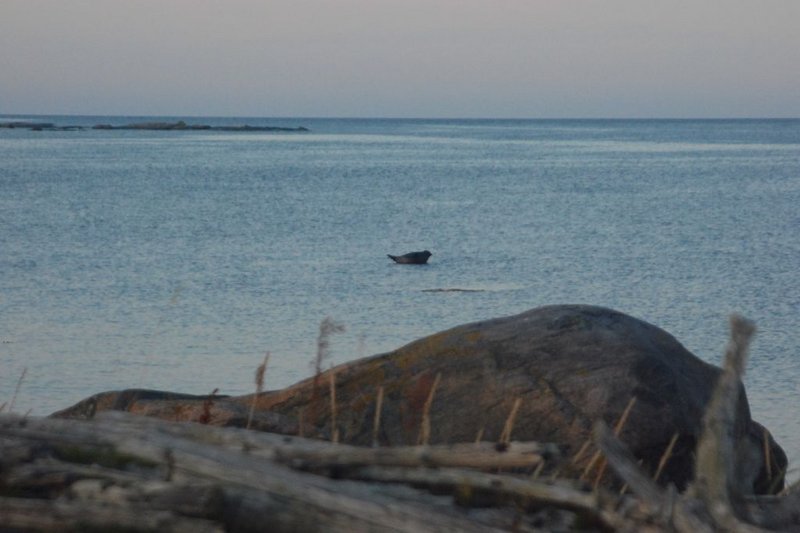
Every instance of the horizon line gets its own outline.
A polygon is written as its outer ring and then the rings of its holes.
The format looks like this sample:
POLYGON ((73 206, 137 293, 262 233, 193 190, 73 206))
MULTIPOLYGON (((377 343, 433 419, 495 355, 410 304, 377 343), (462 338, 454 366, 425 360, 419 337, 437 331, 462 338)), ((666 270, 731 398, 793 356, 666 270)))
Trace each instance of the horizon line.
POLYGON ((669 121, 699 121, 703 120, 714 121, 749 120, 799 120, 800 116, 711 116, 707 117, 697 116, 682 116, 678 117, 656 116, 648 117, 638 116, 624 117, 606 116, 602 117, 572 116, 531 117, 483 116, 479 117, 439 116, 411 116, 407 117, 386 115, 366 116, 350 116, 276 115, 246 115, 236 114, 230 115, 210 114, 206 115, 198 114, 144 114, 120 113, 116 114, 98 113, 24 113, 16 112, 12 113, 0 112, 0 117, 113 117, 168 118, 229 118, 309 120, 406 120, 410 121, 427 120, 495 121, 499 120, 516 121, 587 121, 596 120, 611 121, 615 120, 624 121, 648 120, 669 121))

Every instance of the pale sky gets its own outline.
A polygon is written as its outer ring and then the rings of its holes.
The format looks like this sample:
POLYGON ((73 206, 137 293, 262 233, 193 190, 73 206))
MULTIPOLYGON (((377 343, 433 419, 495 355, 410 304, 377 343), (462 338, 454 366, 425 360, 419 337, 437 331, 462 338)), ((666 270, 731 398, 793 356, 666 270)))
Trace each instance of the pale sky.
POLYGON ((800 0, 151 0, 0 0, 0 114, 94 114, 355 117, 466 117, 549 118, 574 117, 800 117, 800 0))

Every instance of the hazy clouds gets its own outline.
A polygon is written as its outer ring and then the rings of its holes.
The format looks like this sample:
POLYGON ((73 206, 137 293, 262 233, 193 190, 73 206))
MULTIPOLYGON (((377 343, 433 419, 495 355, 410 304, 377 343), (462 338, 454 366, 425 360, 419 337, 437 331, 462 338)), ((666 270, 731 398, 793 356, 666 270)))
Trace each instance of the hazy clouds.
POLYGON ((599 0, 0 0, 0 113, 160 114, 292 116, 508 117, 657 117, 800 116, 800 3, 796 0, 705 0, 699 1, 599 0))

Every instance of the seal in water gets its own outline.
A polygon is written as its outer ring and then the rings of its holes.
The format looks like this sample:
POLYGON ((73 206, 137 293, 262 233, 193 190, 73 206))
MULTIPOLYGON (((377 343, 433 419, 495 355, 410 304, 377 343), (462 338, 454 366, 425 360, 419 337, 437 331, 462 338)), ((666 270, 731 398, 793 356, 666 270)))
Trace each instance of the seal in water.
POLYGON ((387 254, 389 258, 400 264, 426 264, 428 260, 432 253, 427 250, 422 251, 412 252, 400 256, 396 256, 387 254))

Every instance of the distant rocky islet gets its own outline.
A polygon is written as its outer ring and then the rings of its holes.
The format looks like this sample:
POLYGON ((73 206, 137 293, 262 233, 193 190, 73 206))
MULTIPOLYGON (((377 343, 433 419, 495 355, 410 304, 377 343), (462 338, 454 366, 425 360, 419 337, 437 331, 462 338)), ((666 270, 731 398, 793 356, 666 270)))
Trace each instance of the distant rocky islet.
POLYGON ((308 132, 308 128, 302 127, 256 126, 249 125, 223 126, 214 126, 206 124, 188 124, 184 121, 170 122, 146 122, 121 125, 103 124, 97 124, 91 127, 70 125, 62 126, 47 122, 10 121, 8 122, 0 122, 0 129, 25 129, 33 131, 75 131, 91 129, 96 130, 132 130, 155 131, 216 131, 239 132, 308 132))

